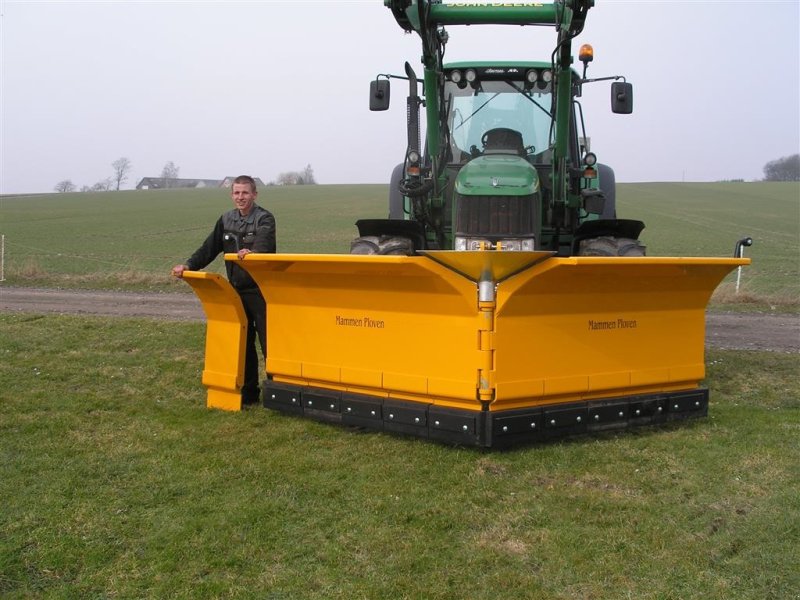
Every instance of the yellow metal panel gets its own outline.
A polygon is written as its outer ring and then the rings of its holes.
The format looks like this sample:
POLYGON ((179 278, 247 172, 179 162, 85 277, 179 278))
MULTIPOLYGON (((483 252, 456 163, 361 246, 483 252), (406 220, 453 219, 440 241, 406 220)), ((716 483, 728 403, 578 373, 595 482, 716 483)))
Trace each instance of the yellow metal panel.
POLYGON ((302 365, 302 376, 307 379, 319 380, 327 382, 338 383, 341 381, 340 373, 340 369, 337 365, 319 364, 306 361, 302 365))
POLYGON ((669 368, 662 368, 639 368, 631 372, 631 386, 636 387, 645 387, 662 384, 666 384, 671 382, 669 368))
POLYGON ((232 411, 241 411, 241 398, 240 394, 212 387, 209 387, 207 391, 207 407, 223 410, 232 411))
POLYGON ((455 396, 465 398, 475 398, 476 394, 476 376, 469 380, 460 381, 435 377, 430 377, 427 381, 428 393, 434 397, 440 397, 455 396))
POLYGON ((380 396, 392 391, 428 395, 428 378, 435 378, 440 395, 471 405, 475 404, 475 380, 478 367, 476 311, 477 301, 476 285, 455 272, 424 257, 333 255, 271 255, 251 254, 238 263, 254 277, 267 301, 268 371, 278 378, 298 375, 291 365, 301 364, 303 378, 313 378, 317 384, 339 384, 358 387, 380 396), (449 389, 446 381, 456 382, 449 389))
POLYGON ((239 295, 226 279, 214 273, 185 271, 182 278, 191 286, 201 302, 207 319, 205 350, 205 362, 202 381, 207 388, 207 407, 228 410, 241 410, 241 388, 244 377, 244 359, 246 336, 246 319, 239 295))
MULTIPOLYGON (((574 396, 580 396, 589 391, 589 384, 587 375, 577 375, 575 376, 551 377, 544 379, 544 396, 556 396, 570 394, 574 396)), ((579 368, 578 371, 583 370, 579 368)))
POLYGON ((704 362, 692 365, 674 365, 670 367, 669 378, 671 382, 696 381, 702 380, 705 376, 705 367, 704 362))
POLYGON ((589 376, 589 391, 593 392, 616 389, 625 389, 630 387, 631 383, 630 371, 623 371, 614 373, 595 373, 589 376))
POLYGON ((239 383, 235 375, 231 373, 221 373, 204 370, 202 374, 202 384, 208 387, 218 387, 228 389, 237 389, 239 383))
POLYGON ((385 392, 381 393, 374 392, 374 388, 370 387, 360 387, 355 385, 345 387, 343 391, 354 394, 370 395, 372 396, 385 398, 388 397, 388 393, 385 392))
POLYGON ((296 377, 302 377, 302 363, 295 360, 286 360, 273 357, 268 353, 266 361, 266 369, 268 373, 280 373, 284 375, 296 377))
POLYGON ((340 372, 341 374, 341 380, 351 385, 365 388, 380 389, 383 382, 382 373, 376 370, 372 371, 364 369, 350 368, 342 368, 340 372))
POLYGON ((400 373, 385 372, 383 375, 383 388, 390 390, 397 390, 403 392, 408 392, 428 395, 429 392, 428 387, 428 381, 426 377, 422 376, 400 373))
POLYGON ((533 379, 509 381, 498 381, 496 387, 496 396, 502 398, 536 398, 544 395, 544 379, 533 379))
POLYGON ((686 365, 703 365, 705 325, 705 308, 712 292, 725 275, 738 265, 749 264, 748 260, 713 258, 620 258, 575 257, 549 259, 498 284, 495 341, 497 392, 494 408, 517 405, 526 391, 523 386, 506 386, 504 382, 544 379, 545 397, 565 394, 572 399, 589 396, 580 392, 586 380, 590 397, 604 388, 618 387, 626 394, 645 393, 673 387, 677 376, 683 384, 696 386, 702 376, 699 369, 685 369, 686 365))

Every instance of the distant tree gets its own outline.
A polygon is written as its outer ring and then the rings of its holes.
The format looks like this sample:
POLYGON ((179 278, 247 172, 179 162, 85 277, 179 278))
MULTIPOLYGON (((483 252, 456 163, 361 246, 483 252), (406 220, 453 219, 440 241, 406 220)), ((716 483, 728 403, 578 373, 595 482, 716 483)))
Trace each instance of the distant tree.
POLYGON ((800 181, 800 154, 795 154, 790 156, 771 161, 764 166, 764 181, 800 181))
POLYGON ((308 164, 303 171, 302 176, 302 183, 307 185, 312 184, 316 184, 314 175, 313 170, 310 164, 308 164))
POLYGON ((313 170, 310 164, 308 164, 303 171, 297 172, 293 171, 280 173, 275 182, 270 182, 270 184, 285 185, 299 185, 316 184, 313 170))
POLYGON ((283 172, 278 175, 277 180, 278 185, 298 185, 299 174, 296 172, 283 172))
POLYGON ((110 178, 107 178, 98 182, 97 182, 91 186, 85 185, 81 186, 80 191, 83 192, 97 192, 108 191, 112 190, 114 184, 110 178))
POLYGON ((116 190, 119 191, 121 184, 127 181, 129 173, 132 167, 130 160, 125 157, 121 157, 112 163, 112 166, 114 173, 112 180, 116 185, 116 190))
POLYGON ((179 174, 179 167, 176 166, 173 161, 168 161, 162 170, 161 177, 164 181, 164 186, 168 188, 172 187, 174 183, 178 178, 179 174))
POLYGON ((67 179, 68 180, 63 180, 56 184, 54 190, 59 193, 63 193, 74 192, 76 189, 76 187, 71 180, 67 179))
POLYGON ((111 179, 107 178, 98 182, 91 186, 90 191, 94 192, 107 191, 111 190, 113 186, 113 183, 111 179))

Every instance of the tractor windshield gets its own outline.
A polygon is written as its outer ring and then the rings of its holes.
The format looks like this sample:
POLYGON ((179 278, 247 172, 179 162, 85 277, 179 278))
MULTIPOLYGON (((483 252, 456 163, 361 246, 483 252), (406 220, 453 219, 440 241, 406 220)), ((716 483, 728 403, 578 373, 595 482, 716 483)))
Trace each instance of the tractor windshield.
POLYGON ((501 81, 483 81, 477 90, 469 86, 461 87, 451 82, 446 83, 445 92, 448 108, 448 125, 452 160, 459 164, 483 153, 483 136, 487 131, 498 128, 513 129, 521 134, 527 156, 535 162, 547 162, 551 131, 551 99, 550 88, 525 90, 521 82, 505 80, 501 81))

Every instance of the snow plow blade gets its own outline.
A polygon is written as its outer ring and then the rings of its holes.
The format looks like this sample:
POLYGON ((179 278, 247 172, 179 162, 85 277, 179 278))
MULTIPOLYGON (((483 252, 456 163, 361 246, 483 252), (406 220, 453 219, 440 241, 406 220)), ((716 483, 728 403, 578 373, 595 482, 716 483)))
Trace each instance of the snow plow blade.
MULTIPOLYGON (((239 263, 256 279, 267 301, 267 356, 263 398, 266 407, 327 421, 476 446, 495 447, 608 428, 617 428, 706 415, 709 394, 699 385, 704 376, 705 307, 714 289, 729 271, 750 260, 719 258, 648 258, 554 257, 548 252, 440 252, 413 256, 297 255, 249 255, 239 263)), ((231 344, 217 336, 215 344, 231 344)))

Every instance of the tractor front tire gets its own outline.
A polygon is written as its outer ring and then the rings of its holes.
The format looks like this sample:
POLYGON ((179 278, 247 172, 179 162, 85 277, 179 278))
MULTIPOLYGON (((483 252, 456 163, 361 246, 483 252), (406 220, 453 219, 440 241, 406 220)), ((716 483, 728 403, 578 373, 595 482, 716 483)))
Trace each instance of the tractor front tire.
POLYGON ((580 241, 579 246, 579 256, 594 256, 611 257, 615 256, 630 257, 636 257, 645 256, 646 252, 646 248, 639 240, 627 238, 619 238, 608 236, 601 236, 601 237, 585 239, 580 241))
POLYGON ((400 236, 364 236, 355 239, 351 243, 350 253, 360 255, 404 255, 409 256, 414 254, 414 243, 408 238, 400 236))

